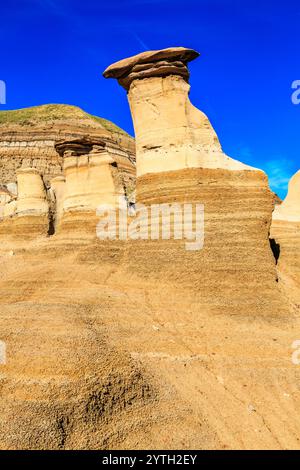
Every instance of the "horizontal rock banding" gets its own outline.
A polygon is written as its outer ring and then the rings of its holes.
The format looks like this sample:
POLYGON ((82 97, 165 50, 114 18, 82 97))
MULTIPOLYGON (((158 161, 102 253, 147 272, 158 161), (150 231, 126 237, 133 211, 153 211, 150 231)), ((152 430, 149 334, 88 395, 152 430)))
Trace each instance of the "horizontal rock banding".
POLYGON ((95 139, 103 139, 115 154, 118 150, 119 164, 130 186, 135 176, 134 162, 135 158, 135 149, 134 140, 121 129, 108 121, 89 115, 76 106, 58 105, 45 105, 21 110, 0 112, 0 184, 7 184, 16 181, 16 170, 23 167, 34 167, 39 171, 47 185, 53 177, 62 175, 62 159, 55 149, 56 142, 64 140, 81 139, 89 136, 95 139))
POLYGON ((183 242, 175 240, 161 241, 140 241, 138 246, 131 242, 128 264, 132 270, 160 279, 178 281, 191 288, 196 287, 200 297, 199 309, 205 304, 205 309, 215 313, 225 312, 235 314, 276 316, 289 314, 277 286, 275 263, 269 243, 268 237, 274 198, 269 189, 266 175, 262 172, 231 158, 224 154, 217 136, 207 117, 190 103, 187 79, 178 71, 185 70, 188 61, 200 55, 194 51, 174 48, 137 55, 111 65, 104 73, 105 78, 116 78, 128 91, 128 97, 135 129, 137 174, 137 202, 145 204, 199 203, 205 205, 204 248, 188 254, 185 250, 183 242), (174 64, 174 73, 165 73, 166 62, 174 64), (144 259, 145 253, 150 261, 145 265, 144 259))

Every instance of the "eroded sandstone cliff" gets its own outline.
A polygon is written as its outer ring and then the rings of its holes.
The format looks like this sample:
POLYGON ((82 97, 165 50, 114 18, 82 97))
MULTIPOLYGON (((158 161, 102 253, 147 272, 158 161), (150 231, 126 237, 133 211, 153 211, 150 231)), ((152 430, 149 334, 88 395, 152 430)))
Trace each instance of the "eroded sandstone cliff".
POLYGON ((55 149, 55 143, 60 140, 77 139, 90 136, 97 138, 101 137, 120 149, 120 159, 123 163, 124 169, 130 172, 130 165, 127 160, 134 162, 135 150, 133 139, 121 129, 112 123, 104 119, 89 115, 76 106, 62 105, 45 105, 11 111, 1 111, 0 116, 0 183, 9 183, 16 180, 16 170, 22 167, 35 167, 42 175, 46 183, 52 178, 62 174, 62 161, 55 149))
MULTIPOLYGON (((70 141, 75 142, 84 149, 86 142, 90 139, 94 146, 100 141, 106 150, 108 157, 112 159, 116 167, 117 176, 126 196, 130 197, 135 185, 135 147, 134 140, 117 126, 103 119, 92 116, 73 106, 59 105, 45 105, 42 106, 0 113, 0 182, 6 191, 14 184, 15 190, 13 197, 6 201, 6 205, 2 204, 0 226, 0 234, 21 235, 31 236, 41 234, 53 234, 59 226, 58 222, 62 220, 62 212, 69 209, 67 201, 70 197, 70 176, 66 185, 66 202, 62 203, 62 191, 64 185, 60 185, 61 192, 58 187, 58 181, 65 177, 65 173, 70 173, 61 153, 57 149, 56 144, 70 141), (32 175, 34 171, 38 174, 35 178, 40 178, 45 190, 48 207, 40 227, 37 223, 37 218, 28 219, 21 207, 23 198, 23 194, 17 195, 17 187, 18 173, 26 172, 24 178, 20 175, 20 180, 26 179, 25 185, 30 187, 32 182, 32 175), (20 200, 17 204, 16 199, 20 200)), ((80 202, 80 198, 89 192, 96 190, 89 187, 94 184, 90 174, 86 174, 82 180, 83 172, 76 182, 76 188, 72 190, 78 205, 86 206, 84 201, 80 202)), ((101 191, 101 181, 98 181, 98 192, 101 191)), ((92 161, 90 167, 94 166, 92 161)), ((33 200, 33 211, 35 205, 33 200)))

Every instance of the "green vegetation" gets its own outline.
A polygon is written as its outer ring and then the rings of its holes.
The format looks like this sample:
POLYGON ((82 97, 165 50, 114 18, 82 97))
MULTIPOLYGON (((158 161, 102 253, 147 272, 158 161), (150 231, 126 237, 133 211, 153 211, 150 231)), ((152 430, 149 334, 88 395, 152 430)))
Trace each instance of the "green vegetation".
POLYGON ((85 121, 87 125, 89 120, 96 122, 109 131, 123 133, 121 134, 126 134, 126 132, 111 122, 97 116, 90 115, 77 106, 58 104, 47 104, 49 105, 44 105, 14 110, 4 111, 0 111, 0 125, 7 124, 17 124, 23 126, 33 126, 40 123, 46 123, 59 120, 65 120, 70 119, 72 120, 85 121))

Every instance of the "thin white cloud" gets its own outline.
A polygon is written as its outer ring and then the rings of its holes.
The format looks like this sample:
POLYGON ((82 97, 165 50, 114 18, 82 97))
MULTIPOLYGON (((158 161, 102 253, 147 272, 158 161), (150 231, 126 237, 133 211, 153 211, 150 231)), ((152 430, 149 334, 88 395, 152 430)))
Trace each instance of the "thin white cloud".
POLYGON ((284 193, 287 191, 288 183, 291 177, 295 171, 293 162, 284 158, 279 158, 267 162, 264 166, 264 168, 267 173, 269 177, 269 182, 270 186, 274 192, 280 193, 284 193))
POLYGON ((150 49, 151 49, 151 48, 147 46, 147 45, 136 33, 132 33, 135 38, 143 49, 146 51, 150 49))

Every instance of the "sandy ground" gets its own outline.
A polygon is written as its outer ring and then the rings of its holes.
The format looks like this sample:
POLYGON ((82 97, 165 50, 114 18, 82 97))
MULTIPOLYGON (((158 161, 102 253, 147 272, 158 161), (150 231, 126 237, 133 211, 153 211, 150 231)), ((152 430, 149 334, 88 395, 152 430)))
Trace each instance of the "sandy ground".
POLYGON ((1 243, 0 320, 0 339, 6 342, 7 362, 0 367, 1 448, 104 448, 135 449, 139 448, 258 449, 294 449, 300 447, 300 421, 298 413, 300 402, 300 365, 292 364, 292 342, 300 338, 299 308, 290 304, 290 315, 261 318, 249 311, 249 315, 214 315, 202 308, 196 292, 171 283, 142 279, 132 272, 128 272, 116 256, 106 260, 101 247, 73 241, 72 245, 53 240, 14 245, 1 243))

